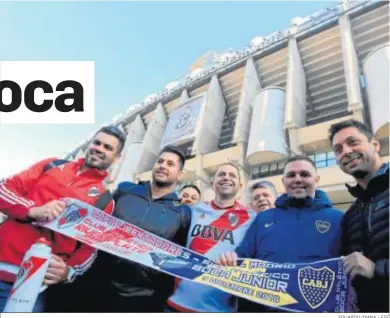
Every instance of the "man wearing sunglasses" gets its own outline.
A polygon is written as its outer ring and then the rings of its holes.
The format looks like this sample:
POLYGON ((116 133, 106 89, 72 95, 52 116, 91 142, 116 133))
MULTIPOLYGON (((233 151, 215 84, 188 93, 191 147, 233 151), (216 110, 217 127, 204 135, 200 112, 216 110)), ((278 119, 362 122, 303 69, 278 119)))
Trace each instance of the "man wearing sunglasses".
MULTIPOLYGON (((45 276, 44 285, 54 285, 64 282, 71 282, 78 276, 82 275, 91 265, 96 256, 95 250, 87 245, 80 244, 75 240, 50 230, 36 227, 30 223, 34 221, 51 220, 58 217, 64 211, 65 205, 60 199, 64 197, 71 197, 85 202, 94 205, 101 196, 107 193, 103 181, 108 175, 107 170, 119 157, 124 145, 126 137, 118 128, 112 126, 101 128, 95 135, 86 152, 85 158, 70 162, 56 158, 48 158, 33 165, 28 169, 0 182, 0 210, 9 217, 0 225, 0 313, 3 310, 25 252, 34 244, 37 239, 43 237, 52 243, 52 260, 45 276)), ((34 311, 44 311, 44 294, 41 294, 36 302, 34 311)), ((113 202, 110 196, 103 208, 107 213, 111 214, 113 209, 113 202)))

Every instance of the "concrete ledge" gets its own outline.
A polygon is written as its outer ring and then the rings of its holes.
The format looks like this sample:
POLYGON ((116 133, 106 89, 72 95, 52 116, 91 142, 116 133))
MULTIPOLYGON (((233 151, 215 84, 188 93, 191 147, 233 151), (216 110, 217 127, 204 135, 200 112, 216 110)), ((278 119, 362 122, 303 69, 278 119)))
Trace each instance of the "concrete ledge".
POLYGON ((346 120, 355 118, 351 115, 337 119, 314 125, 304 127, 297 129, 297 146, 301 151, 306 152, 313 152, 317 150, 321 150, 330 149, 331 146, 328 140, 328 130, 332 124, 346 120))

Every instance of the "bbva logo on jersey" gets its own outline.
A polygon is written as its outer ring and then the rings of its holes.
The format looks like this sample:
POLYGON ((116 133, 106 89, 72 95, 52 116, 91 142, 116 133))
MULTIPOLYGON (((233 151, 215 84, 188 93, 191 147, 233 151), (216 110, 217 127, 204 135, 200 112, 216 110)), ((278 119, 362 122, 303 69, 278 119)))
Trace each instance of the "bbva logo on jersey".
POLYGON ((215 241, 222 241, 220 242, 226 241, 230 242, 230 244, 234 245, 234 239, 233 230, 221 229, 217 227, 209 225, 206 225, 196 224, 193 228, 191 232, 191 236, 193 237, 197 237, 198 236, 205 239, 212 239, 215 241))

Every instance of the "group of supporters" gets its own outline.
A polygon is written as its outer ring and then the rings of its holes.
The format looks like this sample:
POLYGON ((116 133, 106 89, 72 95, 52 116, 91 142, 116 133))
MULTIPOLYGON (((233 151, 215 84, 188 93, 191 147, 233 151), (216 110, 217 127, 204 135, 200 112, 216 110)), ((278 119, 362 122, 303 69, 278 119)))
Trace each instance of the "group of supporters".
POLYGON ((239 169, 231 163, 219 165, 211 182, 215 197, 209 202, 202 202, 200 189, 193 185, 185 186, 177 197, 175 190, 183 172, 185 157, 178 147, 168 146, 161 151, 153 168, 151 181, 137 183, 121 182, 112 195, 104 188, 103 182, 107 175, 107 169, 119 159, 125 142, 125 135, 116 127, 104 127, 94 137, 83 159, 73 162, 49 158, 35 164, 29 169, 0 182, 0 210, 8 216, 0 227, 0 312, 3 310, 24 254, 38 238, 44 237, 51 242, 53 256, 44 281, 49 288, 39 296, 33 311, 60 312, 264 312, 276 310, 240 299, 217 289, 190 281, 179 280, 166 274, 94 249, 62 235, 31 224, 35 220, 52 220, 60 215, 65 207, 61 197, 72 197, 93 205, 118 218, 159 236, 200 253, 221 265, 236 266, 238 258, 249 258, 281 263, 298 263, 319 261, 342 256, 345 269, 350 275, 357 298, 352 300, 356 312, 389 312, 389 164, 381 162, 379 154, 380 145, 366 126, 358 121, 349 120, 332 125, 329 132, 329 138, 341 170, 356 180, 356 186, 347 185, 349 191, 356 199, 346 213, 334 209, 326 193, 318 189, 319 177, 315 164, 306 156, 293 156, 286 161, 282 178, 285 193, 278 197, 274 185, 266 180, 255 183, 250 189, 250 203, 248 208, 235 199, 242 186, 239 169))

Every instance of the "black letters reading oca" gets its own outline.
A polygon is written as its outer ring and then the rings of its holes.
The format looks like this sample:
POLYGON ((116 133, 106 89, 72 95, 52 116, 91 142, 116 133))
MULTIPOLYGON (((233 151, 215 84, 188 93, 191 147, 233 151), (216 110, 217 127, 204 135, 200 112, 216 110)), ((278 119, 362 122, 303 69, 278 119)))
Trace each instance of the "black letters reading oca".
MULTIPOLYGON (((66 88, 72 88, 74 93, 63 93, 56 98, 54 102, 56 109, 61 112, 69 112, 73 110, 77 112, 84 112, 84 92, 83 87, 78 81, 67 80, 59 83, 56 87, 56 91, 64 92, 66 88), (73 103, 70 105, 66 105, 65 102, 68 99, 72 99, 73 103)), ((16 110, 21 106, 22 100, 22 91, 19 85, 13 81, 5 80, 0 82, 0 112, 4 112, 8 113, 16 110), (11 90, 12 96, 11 103, 7 104, 3 104, 3 91, 6 87, 11 90)), ((53 104, 53 100, 49 99, 45 99, 41 104, 36 104, 34 98, 35 90, 38 88, 42 89, 44 93, 53 93, 53 87, 48 83, 41 80, 36 80, 27 85, 24 92, 24 103, 29 110, 39 113, 49 110, 53 104)))

